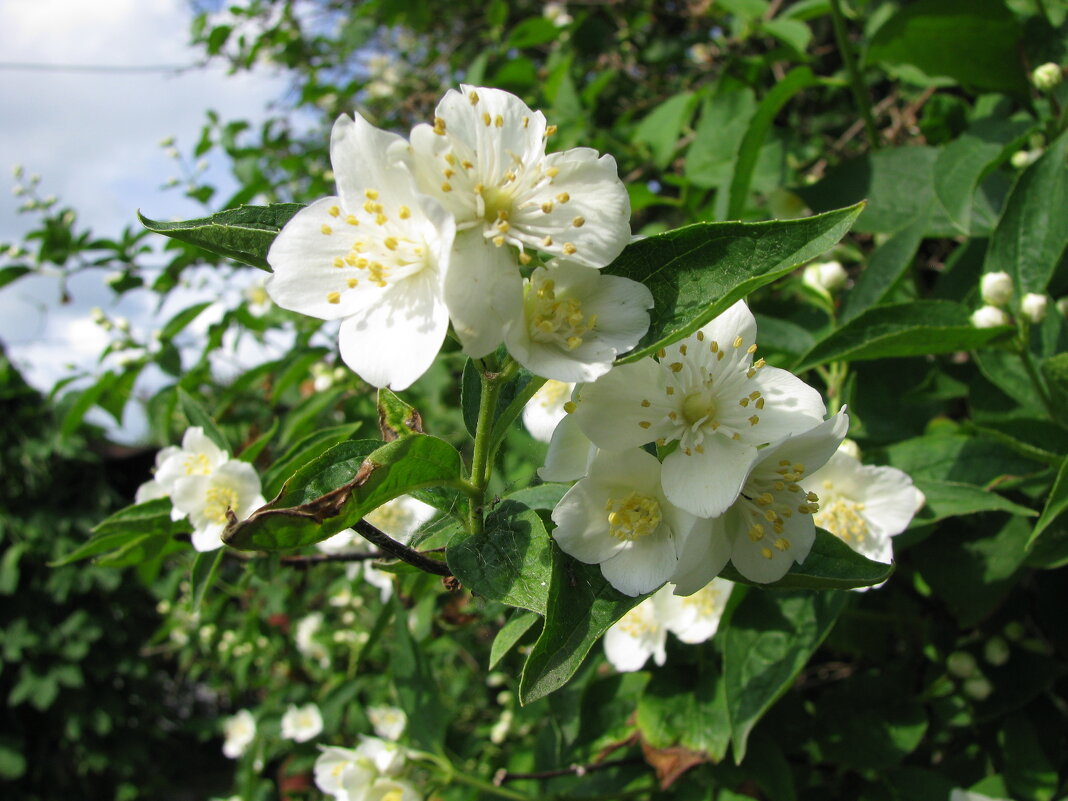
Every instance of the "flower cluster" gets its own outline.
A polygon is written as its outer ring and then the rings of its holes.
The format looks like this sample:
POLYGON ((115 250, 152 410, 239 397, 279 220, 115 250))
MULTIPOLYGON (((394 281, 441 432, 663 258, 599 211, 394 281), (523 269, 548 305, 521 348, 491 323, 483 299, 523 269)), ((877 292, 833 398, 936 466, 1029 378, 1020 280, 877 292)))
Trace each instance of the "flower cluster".
MULTIPOLYGON (((971 315, 971 321, 974 326, 980 328, 988 328, 1012 324, 1012 320, 1006 310, 1013 298, 1014 292, 1013 280, 1009 274, 1004 272, 990 272, 983 275, 980 282, 980 295, 984 304, 971 315)), ((1018 313, 1030 323, 1040 323, 1045 317, 1048 306, 1048 296, 1036 293, 1027 293, 1020 299, 1018 313)))
POLYGON ((221 536, 231 514, 240 520, 265 503, 258 474, 249 463, 234 459, 208 436, 201 427, 193 426, 184 433, 181 447, 171 446, 158 451, 154 478, 139 487, 135 499, 139 503, 168 496, 172 502, 172 520, 188 518, 193 527, 192 544, 197 551, 211 551, 223 546, 221 536))
POLYGON ((616 356, 634 346, 648 328, 652 295, 641 283, 600 273, 630 241, 629 199, 613 158, 583 147, 549 154, 545 144, 556 128, 514 96, 501 90, 465 86, 448 92, 438 105, 432 124, 416 125, 408 139, 375 128, 358 114, 336 120, 329 152, 339 194, 315 202, 289 220, 267 254, 273 273, 266 290, 280 307, 340 323, 339 342, 341 358, 368 383, 400 390, 417 380, 435 359, 450 326, 471 358, 485 357, 503 343, 518 362, 539 375, 564 381, 590 381, 607 372, 616 356))
POLYGON ((409 762, 409 755, 406 749, 396 743, 374 737, 362 736, 360 744, 354 749, 333 746, 324 747, 314 766, 315 785, 324 793, 342 801, 422 801, 422 796, 411 783, 403 777, 409 762))
POLYGON ((571 414, 556 430, 543 476, 558 480, 581 477, 554 509, 555 538, 563 550, 581 561, 599 565, 608 582, 629 596, 647 593, 671 580, 678 595, 689 595, 705 587, 729 561, 750 581, 774 582, 807 556, 816 536, 813 517, 820 509, 818 495, 801 483, 831 457, 846 434, 849 420, 843 411, 824 421, 826 409, 818 392, 791 374, 755 358, 756 323, 741 300, 704 327, 646 359, 616 367, 598 379, 579 388, 569 406, 571 414), (642 448, 654 444, 663 462, 642 448))

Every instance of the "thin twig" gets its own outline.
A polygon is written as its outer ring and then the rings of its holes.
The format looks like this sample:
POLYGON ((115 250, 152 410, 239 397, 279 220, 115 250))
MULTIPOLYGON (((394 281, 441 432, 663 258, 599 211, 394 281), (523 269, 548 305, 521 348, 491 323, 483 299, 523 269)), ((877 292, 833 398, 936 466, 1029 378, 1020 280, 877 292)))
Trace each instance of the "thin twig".
POLYGON ((512 773, 503 768, 494 775, 493 781, 494 785, 499 786, 505 782, 517 780, 533 780, 546 779, 569 775, 580 777, 593 772, 630 765, 643 763, 642 759, 635 757, 607 762, 586 765, 573 765, 569 767, 546 771, 527 773, 512 773))

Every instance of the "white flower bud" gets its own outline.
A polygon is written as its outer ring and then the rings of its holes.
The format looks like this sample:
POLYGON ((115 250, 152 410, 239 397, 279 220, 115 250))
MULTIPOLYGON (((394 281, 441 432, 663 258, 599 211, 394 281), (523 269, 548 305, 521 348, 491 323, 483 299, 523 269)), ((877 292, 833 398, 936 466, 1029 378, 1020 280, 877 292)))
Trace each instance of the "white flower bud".
POLYGON ((803 282, 818 291, 823 291, 831 293, 843 288, 848 278, 848 274, 838 261, 810 263, 803 271, 803 282))
POLYGON ((175 159, 179 158, 179 151, 175 147, 170 147, 165 150, 165 155, 170 158, 175 159))
POLYGON ((984 658, 990 664, 996 666, 1004 665, 1010 659, 1010 650, 1007 642, 1001 636, 994 636, 987 641, 984 647, 984 658))
POLYGON ((1026 293, 1021 301, 1021 314, 1032 323, 1040 323, 1045 317, 1047 312, 1048 302, 1047 296, 1043 294, 1031 293, 1026 293))
POLYGON ((976 673, 977 667, 976 661, 970 653, 963 651, 955 651, 948 656, 946 663, 947 672, 959 678, 966 679, 972 676, 976 673))
POLYGON ((1041 151, 1037 150, 1021 150, 1014 153, 1010 158, 1010 162, 1013 167, 1019 169, 1025 168, 1035 161, 1041 155, 1041 151))
POLYGON ((838 450, 850 456, 859 461, 861 457, 861 450, 855 441, 847 438, 843 440, 839 446, 838 450))
POLYGON ((991 272, 982 275, 980 286, 980 292, 983 302, 989 305, 1001 307, 1008 303, 1013 293, 1013 285, 1011 277, 1006 272, 991 272))
POLYGON ((1031 80, 1034 86, 1041 91, 1050 91, 1061 83, 1063 76, 1063 72, 1061 68, 1057 63, 1049 62, 1038 66, 1031 74, 1031 80))
POLYGON ((197 171, 205 171, 208 169, 209 165, 208 161, 205 159, 199 159, 196 164, 195 167, 197 171))
POLYGON ((12 194, 17 197, 21 196, 25 194, 25 188, 21 185, 15 185, 12 189, 12 194))
POLYGON ((116 318, 115 318, 114 322, 117 329, 123 332, 129 332, 130 328, 130 321, 125 317, 121 316, 116 318))
POLYGON ((1068 317, 1068 295, 1058 300, 1055 305, 1057 309, 1062 316, 1068 317))
POLYGON ((175 142, 175 138, 172 136, 168 136, 160 140, 159 146, 164 148, 168 148, 173 146, 175 142))
POLYGON ((978 675, 965 681, 963 687, 964 693, 974 700, 979 701, 985 700, 993 691, 993 686, 983 675, 978 675))
POLYGON ((974 312, 970 318, 972 325, 978 328, 991 328, 1011 324, 1008 315, 1003 311, 997 307, 988 305, 982 307, 974 312))

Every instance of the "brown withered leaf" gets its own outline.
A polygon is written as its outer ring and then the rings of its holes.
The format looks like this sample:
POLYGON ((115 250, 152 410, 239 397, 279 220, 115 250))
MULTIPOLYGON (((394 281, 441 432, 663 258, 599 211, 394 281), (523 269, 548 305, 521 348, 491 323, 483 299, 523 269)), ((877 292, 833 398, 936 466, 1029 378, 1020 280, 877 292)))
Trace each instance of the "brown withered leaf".
POLYGON ((641 742, 644 757, 647 763, 654 768, 662 790, 666 790, 681 776, 690 769, 700 764, 710 761, 706 754, 688 749, 681 746, 673 746, 661 749, 653 748, 643 741, 641 742))

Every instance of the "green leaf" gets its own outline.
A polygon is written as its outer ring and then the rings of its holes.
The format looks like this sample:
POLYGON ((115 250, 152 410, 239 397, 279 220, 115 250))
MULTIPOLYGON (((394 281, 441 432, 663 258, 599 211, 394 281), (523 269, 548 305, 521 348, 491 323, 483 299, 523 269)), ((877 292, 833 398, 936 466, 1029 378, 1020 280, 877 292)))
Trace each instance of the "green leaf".
POLYGON ((522 638, 533 626, 541 621, 541 616, 531 611, 525 611, 517 609, 496 635, 492 645, 487 669, 492 670, 500 661, 522 638))
POLYGON ((984 377, 1031 414, 1043 414, 1043 409, 1040 399, 1031 381, 1027 370, 1019 354, 1011 351, 991 348, 978 351, 974 354, 975 362, 984 377))
POLYGON ((913 519, 912 526, 925 525, 949 517, 969 515, 989 511, 1000 511, 1023 516, 1036 516, 1037 512, 1027 507, 1010 501, 1002 496, 983 487, 971 484, 927 479, 917 479, 914 483, 924 494, 926 501, 925 506, 913 519))
POLYGON ((226 453, 231 453, 230 446, 226 438, 206 410, 188 393, 183 388, 177 387, 177 394, 183 412, 192 426, 199 426, 210 439, 226 453))
POLYGON ((806 51, 812 39, 812 32, 808 25, 797 19, 780 18, 764 21, 761 26, 762 30, 782 42, 795 51, 795 56, 803 59, 806 51))
POLYGON ((1026 76, 1021 66, 1019 55, 1020 30, 1014 16, 1001 0, 919 0, 900 10, 876 31, 868 50, 866 61, 913 65, 928 75, 948 77, 971 89, 1022 94, 1027 90, 1026 76))
POLYGON ((969 234, 971 225, 973 196, 980 180, 1021 145, 1033 124, 1025 120, 1015 121, 989 116, 977 121, 959 137, 948 144, 938 155, 934 165, 934 187, 936 195, 955 226, 963 233, 969 234))
POLYGON ((274 550, 295 548, 313 544, 355 524, 367 513, 397 496, 427 487, 458 485, 462 477, 462 465, 459 453, 445 441, 422 434, 413 434, 383 445, 372 441, 343 442, 299 470, 286 482, 279 496, 244 520, 230 525, 222 536, 226 543, 241 550, 274 550))
POLYGON ((1003 271, 1012 275, 1017 293, 1044 293, 1068 243, 1068 170, 1065 165, 1068 148, 1068 131, 1053 143, 1038 161, 1028 167, 1018 179, 1007 200, 1005 208, 991 238, 983 268, 984 272, 1003 271))
POLYGON ((1054 483, 1041 514, 1033 529, 1027 542, 1027 548, 1030 549, 1043 532, 1061 515, 1068 509, 1068 457, 1061 462, 1061 463, 1054 483))
POLYGON ((135 540, 149 536, 171 537, 176 534, 191 531, 187 520, 172 521, 170 516, 172 508, 170 498, 160 498, 122 509, 99 523, 92 530, 93 536, 81 546, 49 565, 53 567, 58 567, 107 552, 121 549, 135 540))
POLYGON ((644 743, 655 749, 664 749, 679 746, 704 755, 716 764, 724 758, 730 743, 731 729, 727 705, 726 684, 715 663, 708 661, 703 664, 700 671, 677 669, 668 666, 655 671, 638 704, 636 722, 644 743))
POLYGON ((925 209, 914 221, 895 233, 873 252, 866 267, 860 274, 853 287, 844 298, 838 324, 844 324, 865 310, 874 306, 884 299, 910 266, 921 244, 927 227, 928 213, 925 209))
POLYGON ((468 432, 472 437, 476 436, 481 394, 481 376, 472 359, 468 359, 464 366, 461 379, 461 410, 464 423, 468 432))
POLYGON ((583 564, 566 555, 553 544, 552 578, 549 589, 545 622, 541 633, 526 661, 522 674, 519 691, 521 703, 525 705, 546 696, 563 686, 575 674, 592 647, 612 624, 643 600, 643 596, 632 597, 621 594, 604 579, 598 566, 583 564))
POLYGON ((770 584, 761 584, 745 578, 729 563, 719 575, 731 581, 768 589, 837 589, 841 590, 864 586, 870 586, 884 582, 892 575, 895 566, 870 560, 855 551, 836 536, 817 527, 815 541, 809 554, 801 564, 794 563, 784 577, 770 584))
POLYGON ((0 287, 6 286, 21 277, 33 271, 30 268, 22 265, 13 265, 0 269, 0 287))
POLYGON ((1041 373, 1046 382, 1050 395, 1055 417, 1063 426, 1068 427, 1068 353, 1059 353, 1044 360, 1041 365, 1041 373))
POLYGON ((699 223, 634 242, 605 270, 645 284, 653 294, 655 305, 650 314, 650 328, 637 349, 620 360, 624 362, 636 361, 693 332, 759 287, 768 284, 803 263, 820 255, 840 240, 862 209, 860 205, 798 220, 751 223, 699 223))
POLYGON ((967 308, 949 301, 918 300, 905 303, 883 305, 867 310, 820 341, 800 361, 793 371, 801 372, 832 361, 859 361, 893 357, 921 356, 975 349, 1014 330, 1009 326, 981 329, 971 325, 967 308))
POLYGON ((190 579, 191 589, 192 611, 196 613, 203 601, 207 591, 215 581, 217 576, 219 567, 223 560, 225 553, 225 548, 220 548, 214 551, 197 553, 192 566, 190 579))
POLYGON ((268 429, 257 437, 256 439, 243 448, 237 458, 246 462, 253 463, 266 446, 278 431, 280 424, 280 417, 274 417, 268 429))
POLYGON ((769 91, 758 107, 742 140, 729 189, 728 219, 738 219, 742 217, 747 203, 753 174, 759 155, 776 116, 785 104, 797 93, 820 82, 808 67, 795 67, 769 91))
POLYGON ((1009 717, 997 735, 1004 761, 1004 777, 1013 798, 1029 801, 1050 801, 1058 796, 1059 777, 1057 767, 1050 761, 1043 747, 1048 738, 1040 735, 1025 715, 1019 713, 1009 717))
POLYGON ((76 431, 81 424, 87 412, 96 404, 102 395, 118 377, 115 373, 109 372, 103 375, 93 384, 75 395, 75 400, 65 413, 60 428, 61 437, 69 437, 76 431))
POLYGON ((506 500, 486 518, 484 532, 473 536, 456 539, 447 546, 446 559, 451 572, 466 587, 478 595, 516 607, 524 608, 542 615, 546 614, 546 603, 552 571, 552 555, 551 540, 538 513, 516 502, 506 500))
POLYGON ((160 341, 170 340, 183 330, 207 308, 212 305, 213 301, 205 301, 191 306, 179 312, 170 319, 163 327, 160 333, 160 341))
POLYGON ((264 495, 269 498, 277 495, 285 481, 302 466, 312 461, 334 446, 350 439, 362 425, 359 421, 316 431, 308 435, 289 448, 265 473, 263 477, 264 495))
POLYGON ((838 592, 761 592, 750 591, 734 611, 728 628, 722 636, 725 687, 731 724, 735 763, 741 763, 745 755, 747 739, 754 726, 771 706, 790 686, 809 658, 826 636, 849 599, 849 594, 838 592))
POLYGON ((989 437, 952 434, 931 434, 902 441, 888 447, 886 453, 888 463, 910 475, 914 481, 923 480, 947 481, 984 486, 998 482, 1006 476, 1018 476, 1036 472, 1040 466, 1034 461, 1019 456, 1002 443, 989 437))
POLYGON ((537 510, 551 510, 556 506, 570 487, 570 485, 557 483, 545 483, 518 490, 505 496, 503 500, 511 500, 537 510))
POLYGON ((442 742, 448 719, 448 714, 427 660, 427 656, 414 640, 408 628, 408 615, 395 595, 392 601, 394 622, 392 642, 392 658, 389 662, 389 674, 395 686, 400 704, 411 722, 418 721, 418 725, 411 726, 408 733, 414 745, 429 752, 438 753, 442 752, 442 742))
POLYGON ((166 222, 151 220, 138 213, 139 220, 148 230, 192 244, 217 255, 226 257, 270 272, 266 257, 270 247, 281 228, 304 206, 300 204, 284 203, 265 206, 244 206, 219 212, 208 217, 178 222, 166 222))
POLYGON ((635 129, 632 138, 633 143, 647 145, 652 152, 653 162, 658 168, 663 169, 671 162, 683 129, 688 124, 696 103, 696 95, 692 92, 682 92, 671 97, 660 104, 641 120, 635 129))
POLYGON ((378 392, 378 420, 380 432, 385 441, 391 441, 395 439, 413 434, 424 433, 422 417, 414 407, 404 401, 389 388, 380 388, 378 392))
POLYGON ((561 32, 552 21, 543 17, 538 16, 525 19, 515 26, 510 33, 506 48, 520 48, 533 47, 554 41, 561 36, 561 32))
POLYGON ((747 86, 718 92, 715 96, 703 102, 693 141, 687 150, 685 165, 685 176, 690 183, 703 188, 711 188, 725 184, 730 180, 734 163, 751 118, 756 109, 755 95, 747 86))

